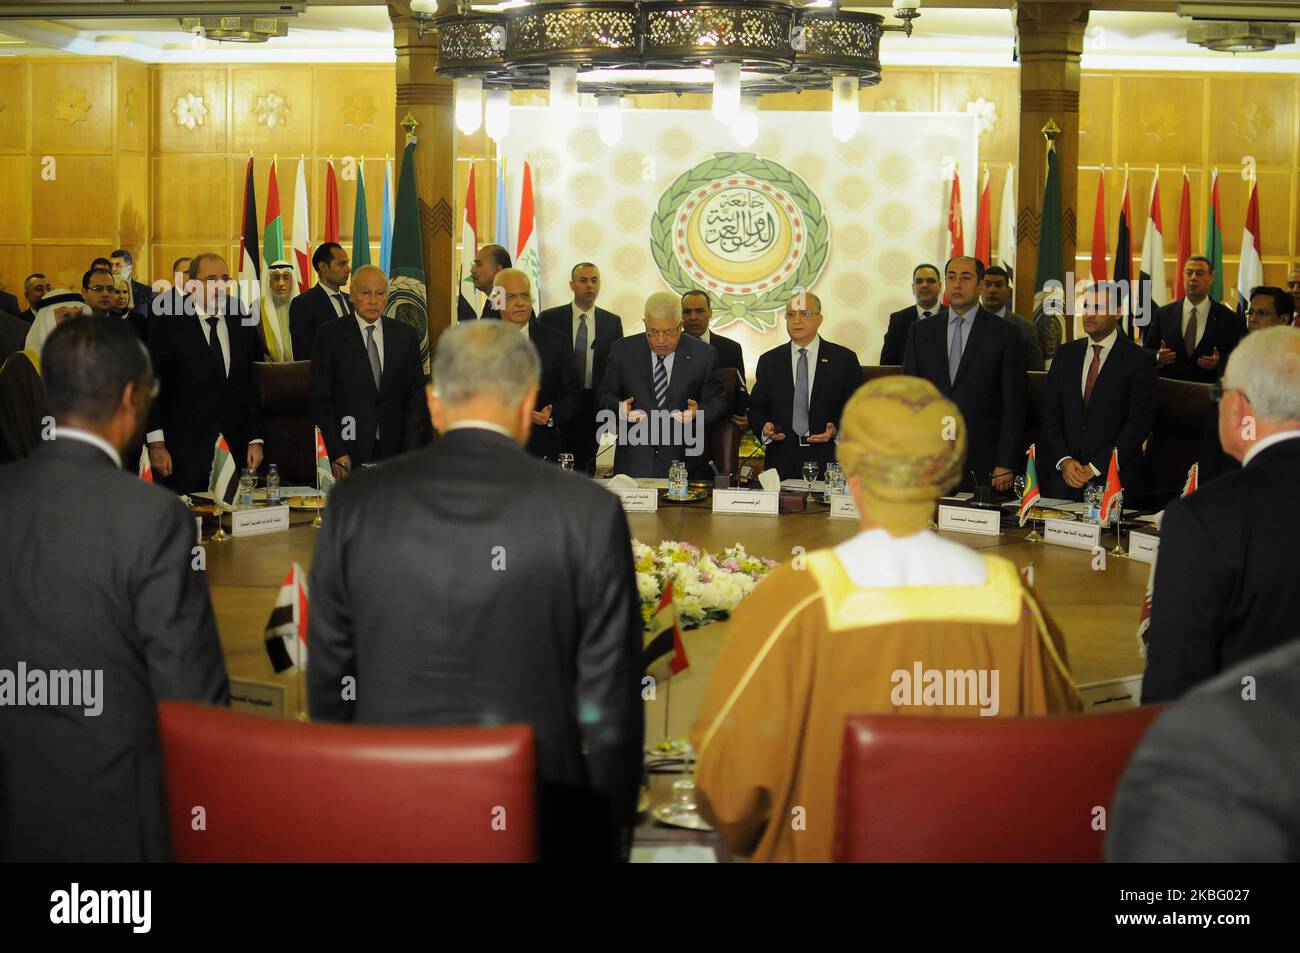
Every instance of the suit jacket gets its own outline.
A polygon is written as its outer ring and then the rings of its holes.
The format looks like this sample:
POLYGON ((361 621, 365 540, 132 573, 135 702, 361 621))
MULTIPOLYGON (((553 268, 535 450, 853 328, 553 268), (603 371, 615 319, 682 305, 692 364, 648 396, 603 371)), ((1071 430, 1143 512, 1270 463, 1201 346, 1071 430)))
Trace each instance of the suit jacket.
POLYGON ((1012 325, 1020 333, 1024 354, 1024 361, 1028 371, 1042 371, 1046 368, 1042 344, 1039 339, 1038 329, 1032 320, 1009 311, 1000 318, 1012 325))
POLYGON ((739 342, 710 331, 709 342, 719 354, 719 368, 734 368, 739 372, 739 378, 734 405, 730 408, 730 412, 741 416, 747 412, 749 397, 746 381, 746 374, 742 347, 739 342))
POLYGON ((29 458, 0 470, 0 520, 10 544, 0 549, 0 576, 25 583, 6 588, 4 613, 0 613, 0 668, 15 672, 20 661, 33 670, 102 670, 98 715, 83 715, 85 707, 5 707, 0 745, 0 861, 118 862, 163 861, 171 859, 155 710, 163 699, 227 705, 229 686, 204 572, 193 571, 194 519, 175 497, 118 469, 101 449, 67 437, 44 442, 29 458))
MULTIPOLYGON (((1145 332, 1144 346, 1155 351, 1163 344, 1174 352, 1175 358, 1172 363, 1159 369, 1160 376, 1169 378, 1214 384, 1222 374, 1229 355, 1246 332, 1237 315, 1221 303, 1207 299, 1210 304, 1207 326, 1193 355, 1187 356, 1182 329, 1182 311, 1185 299, 1179 299, 1157 310, 1145 332), (1201 369, 1195 362, 1200 357, 1210 356, 1217 347, 1220 358, 1217 368, 1210 370, 1201 369)), ((1199 320, 1206 321, 1208 317, 1201 312, 1206 301, 1202 303, 1202 309, 1198 308, 1199 320)))
POLYGON ((16 317, 30 326, 34 322, 35 312, 30 308, 17 313, 16 317))
POLYGON ((1082 490, 1072 490, 1056 467, 1057 460, 1067 456, 1095 467, 1103 479, 1107 475, 1112 449, 1119 448, 1120 479, 1130 504, 1145 491, 1145 461, 1142 447, 1153 426, 1156 412, 1158 377, 1151 353, 1128 339, 1119 333, 1098 376, 1088 406, 1083 404, 1082 385, 1085 363, 1091 361, 1090 339, 1085 337, 1060 344, 1048 375, 1037 468, 1052 498, 1082 499, 1082 490))
MULTIPOLYGON (((617 315, 598 307, 595 309, 594 338, 589 338, 589 344, 593 348, 592 369, 592 390, 598 392, 603 379, 611 346, 623 336, 622 319, 617 315)), ((571 303, 542 311, 538 319, 541 324, 561 332, 568 343, 570 355, 572 355, 574 333, 572 307, 571 303)))
MULTIPOLYGON (((783 440, 770 442, 765 451, 765 468, 777 470, 782 479, 798 479, 801 474, 801 454, 793 424, 794 382, 791 341, 766 351, 758 360, 754 390, 750 398, 748 417, 753 432, 760 437, 769 420, 787 437, 783 440)), ((819 338, 817 365, 809 398, 809 432, 814 435, 825 432, 828 423, 833 423, 838 434, 844 405, 863 382, 861 366, 855 351, 819 338)), ((833 458, 835 445, 834 441, 812 447, 823 452, 803 456, 833 458)))
POLYGON ((1300 746, 1296 742, 1296 726, 1300 721, 1300 642, 1293 642, 1254 658, 1195 689, 1157 718, 1132 756, 1117 792, 1106 842, 1107 860, 1121 862, 1300 862, 1300 819, 1295 811, 1296 780, 1300 775, 1300 746), (1243 702, 1243 679, 1249 675, 1257 686, 1257 697, 1243 702))
POLYGON ((644 730, 640 691, 642 630, 627 523, 617 498, 589 481, 527 456, 512 440, 487 430, 451 430, 428 448, 342 481, 332 493, 311 566, 309 701, 313 720, 395 725, 462 725, 529 724, 536 734, 544 856, 573 841, 602 812, 621 830, 634 824, 644 730), (356 701, 342 699, 338 685, 349 674, 357 679, 356 701), (596 811, 564 825, 594 797, 596 811))
MULTIPOLYGON (((619 440, 614 463, 615 472, 642 478, 666 478, 673 460, 680 459, 690 464, 708 459, 708 434, 710 426, 727 414, 727 400, 720 380, 717 350, 696 338, 682 332, 675 354, 664 411, 686 411, 688 399, 698 403, 698 420, 686 425, 656 424, 652 416, 639 425, 620 421, 619 440)), ((645 333, 618 340, 611 348, 601 387, 600 409, 618 416, 620 403, 631 397, 634 409, 649 413, 658 409, 653 382, 652 352, 645 333)))
POLYGON ((1169 505, 1162 520, 1160 553, 1155 568, 1147 665, 1142 694, 1143 703, 1173 700, 1227 668, 1300 637, 1300 588, 1294 584, 1294 541, 1300 533, 1300 507, 1295 506, 1295 488, 1300 477, 1300 438, 1286 440, 1261 450, 1243 469, 1222 476, 1169 505))
POLYGON ((132 297, 132 306, 131 311, 147 322, 153 312, 152 305, 154 294, 152 287, 132 279, 131 283, 132 297))
POLYGON ((1024 466, 1027 393, 1027 381, 1022 340, 1013 326, 980 307, 976 313, 954 382, 950 381, 948 363, 949 339, 948 313, 917 321, 910 331, 904 359, 904 373, 928 379, 959 407, 968 430, 968 446, 961 487, 968 489, 972 486, 972 470, 982 485, 997 465, 1014 471, 1024 466))
MULTIPOLYGON (((914 304, 890 314, 879 362, 883 366, 902 365, 908 337, 912 325, 920 318, 914 304)), ((941 303, 935 305, 937 315, 947 316, 947 307, 941 303)))
MULTIPOLYGON (((290 332, 294 354, 304 356, 313 355, 316 334, 322 326, 338 317, 327 291, 318 283, 307 291, 294 297, 290 304, 290 332)), ((343 294, 350 313, 355 313, 349 295, 343 294)))
POLYGON ((197 316, 157 318, 151 331, 149 348, 160 391, 150 410, 148 431, 164 430, 164 442, 173 460, 173 475, 162 482, 181 493, 207 489, 217 433, 223 434, 239 468, 243 468, 249 441, 261 437, 260 419, 255 394, 254 364, 261 357, 257 327, 244 326, 236 315, 226 314, 230 345, 229 370, 224 380, 216 376, 205 328, 197 316))
POLYGON ((375 387, 364 336, 356 318, 324 323, 316 334, 311 369, 313 414, 332 460, 348 454, 354 471, 380 458, 375 453, 375 435, 378 428, 384 459, 426 445, 433 436, 426 403, 419 337, 413 327, 391 318, 380 317, 383 340, 382 374, 378 391, 375 387), (344 436, 343 420, 350 416, 354 421, 350 439, 344 436))
POLYGON ((480 318, 487 320, 501 320, 501 316, 500 311, 493 306, 490 297, 485 303, 480 318))
POLYGON ((13 314, 0 311, 0 364, 10 354, 24 349, 26 337, 30 329, 30 324, 24 322, 13 314))
POLYGON ((560 452, 564 428, 571 425, 577 411, 580 392, 578 377, 572 354, 572 346, 561 333, 533 318, 528 322, 528 334, 541 360, 541 373, 535 409, 539 411, 549 405, 552 407, 551 426, 533 425, 531 435, 526 449, 532 455, 556 461, 560 452))
POLYGON ((0 291, 0 310, 11 315, 17 315, 21 309, 18 299, 11 293, 0 291))

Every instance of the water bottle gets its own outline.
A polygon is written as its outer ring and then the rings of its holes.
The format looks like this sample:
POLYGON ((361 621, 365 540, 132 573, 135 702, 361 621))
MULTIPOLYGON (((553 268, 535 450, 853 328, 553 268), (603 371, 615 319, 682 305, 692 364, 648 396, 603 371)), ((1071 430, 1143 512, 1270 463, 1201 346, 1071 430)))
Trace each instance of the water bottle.
POLYGON ((840 492, 840 487, 842 479, 842 474, 838 463, 829 463, 826 468, 823 500, 825 504, 830 505, 832 501, 832 497, 840 492))
POLYGON ((236 498, 236 509, 251 509, 253 505, 253 497, 255 482, 255 474, 251 468, 244 468, 241 472, 236 498))
POLYGON ((266 497, 267 505, 272 506, 276 506, 280 504, 281 500, 280 492, 281 484, 281 480, 277 465, 270 463, 266 479, 266 497))
POLYGON ((679 500, 687 495, 687 471, 683 461, 674 461, 670 469, 669 478, 669 495, 679 500))

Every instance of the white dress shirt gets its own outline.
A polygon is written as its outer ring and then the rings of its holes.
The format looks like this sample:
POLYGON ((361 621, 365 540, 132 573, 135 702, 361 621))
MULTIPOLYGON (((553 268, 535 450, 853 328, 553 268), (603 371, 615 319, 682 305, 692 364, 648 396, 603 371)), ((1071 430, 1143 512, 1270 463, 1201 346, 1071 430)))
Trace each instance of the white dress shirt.
MULTIPOLYGON (((1080 382, 1080 394, 1086 394, 1087 379, 1094 353, 1093 346, 1098 345, 1102 346, 1099 355, 1099 375, 1118 338, 1118 325, 1106 338, 1099 342, 1087 337, 1087 345, 1085 350, 1080 382)), ((1095 478, 1101 476, 1094 464, 1085 463, 1095 478)), ((1061 471, 1063 462, 1071 457, 1065 456, 1056 462, 1056 471, 1061 471)))
POLYGON ((99 435, 82 429, 55 425, 54 434, 55 439, 69 439, 89 444, 98 448, 110 458, 118 469, 122 469, 122 460, 120 454, 109 442, 99 435))
POLYGON ((862 589, 897 588, 913 586, 959 586, 983 584, 987 578, 986 564, 978 553, 961 544, 943 538, 927 529, 908 537, 894 537, 881 527, 862 532, 834 548, 834 552, 854 584, 862 589))
POLYGON ((1253 458, 1265 449, 1276 444, 1292 439, 1300 438, 1300 429, 1275 433, 1256 442, 1245 454, 1242 461, 1243 468, 1249 464, 1253 458))
MULTIPOLYGON (((1211 305, 1211 300, 1208 295, 1199 304, 1195 305, 1197 316, 1196 343, 1198 347, 1202 340, 1208 323, 1208 318, 1211 305)), ((1189 299, 1184 297, 1181 324, 1182 337, 1185 337, 1193 306, 1189 299)))
POLYGON ((917 319, 924 319, 927 315, 932 317, 938 314, 942 305, 942 301, 938 301, 929 308, 924 308, 918 304, 916 305, 917 319))
POLYGON ((699 340, 711 344, 711 330, 706 329, 704 333, 700 336, 699 340))
POLYGON ((576 345, 581 316, 586 315, 587 337, 587 351, 583 378, 580 385, 584 390, 592 390, 594 383, 592 379, 593 374, 596 313, 594 305, 589 311, 582 311, 576 303, 572 304, 571 344, 576 345))
POLYGON ((476 419, 465 419, 452 424, 447 428, 447 432, 470 429, 478 429, 492 431, 513 440, 516 438, 507 429, 497 424, 488 421, 476 419))
POLYGON ((322 285, 331 302, 337 316, 340 317, 346 316, 349 312, 346 300, 343 295, 342 291, 332 291, 322 285))
MULTIPOLYGON (((382 374, 385 364, 385 356, 382 317, 373 321, 374 331, 374 339, 378 353, 381 373, 382 374)), ((372 324, 358 315, 355 319, 360 329, 363 344, 368 352, 368 333, 366 329, 372 324)))

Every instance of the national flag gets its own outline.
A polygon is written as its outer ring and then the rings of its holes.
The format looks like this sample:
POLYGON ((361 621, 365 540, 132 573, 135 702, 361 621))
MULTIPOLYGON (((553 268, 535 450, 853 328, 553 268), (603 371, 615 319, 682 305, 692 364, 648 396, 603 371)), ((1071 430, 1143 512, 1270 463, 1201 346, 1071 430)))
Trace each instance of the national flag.
MULTIPOLYGON (((1105 237, 1105 170, 1103 166, 1099 171, 1092 237, 1091 252, 1091 278, 1097 282, 1104 282, 1107 277, 1107 247, 1105 237)), ((1077 309, 1074 319, 1073 338, 1077 339, 1083 335, 1081 309, 1077 309)))
POLYGON ((477 211, 474 164, 471 160, 469 178, 463 212, 461 244, 461 260, 457 315, 457 321, 475 320, 480 316, 481 296, 475 285, 471 271, 472 263, 478 254, 477 211))
POLYGON ((278 674, 295 667, 305 670, 307 666, 308 596, 306 574, 298 563, 294 562, 281 587, 274 607, 270 615, 264 631, 265 645, 274 671, 278 674))
POLYGON ((386 157, 382 206, 380 249, 380 267, 387 276, 390 267, 393 220, 393 170, 391 158, 386 157))
POLYGON ((1224 295, 1222 214, 1220 204, 1217 167, 1212 173, 1204 255, 1211 261, 1214 274, 1214 280, 1210 292, 1211 300, 1222 302, 1224 295))
POLYGON ((323 241, 327 243, 338 243, 340 239, 339 212, 339 201, 336 177, 332 157, 327 161, 326 178, 326 206, 323 241))
POLYGON ((1186 481, 1179 497, 1185 497, 1191 493, 1196 491, 1198 487, 1199 463, 1193 463, 1189 469, 1186 481))
POLYGON ((1140 613, 1137 635, 1139 644, 1139 653, 1145 659, 1147 655, 1148 640, 1156 564, 1158 551, 1152 557, 1146 589, 1140 613))
POLYGON ((1184 297, 1184 268, 1191 255, 1190 179, 1184 166, 1180 205, 1174 299, 1178 300, 1184 297))
POLYGON ((510 248, 509 238, 508 207, 506 180, 506 166, 503 158, 498 160, 496 174, 497 185, 495 202, 496 208, 494 238, 495 243, 504 248, 510 248))
POLYGON ((1159 169, 1157 165, 1153 178, 1151 197, 1148 208, 1148 216, 1144 236, 1139 274, 1143 293, 1138 297, 1147 311, 1148 320, 1154 317, 1154 310, 1167 303, 1167 287, 1165 281, 1165 270, 1162 217, 1159 186, 1159 169))
POLYGON ((1136 336, 1133 322, 1134 304, 1131 286, 1133 274, 1132 267, 1131 227, 1132 223, 1129 195, 1128 168, 1126 164, 1123 193, 1121 201, 1114 257, 1112 261, 1114 282, 1123 302, 1123 313, 1121 317, 1121 328, 1131 338, 1136 336))
POLYGON ((1110 522, 1112 508, 1118 505, 1117 500, 1121 495, 1123 490, 1119 476, 1118 456, 1117 449, 1113 449, 1100 508, 1099 521, 1103 526, 1110 522))
POLYGON ((974 254, 976 258, 988 266, 994 264, 991 260, 991 201, 988 165, 984 164, 983 181, 977 211, 976 233, 974 254))
POLYGON ((283 330, 270 294, 270 265, 284 258, 282 219, 275 157, 269 170, 266 208, 262 247, 264 256, 261 274, 261 319, 265 341, 272 361, 277 363, 286 360, 285 356, 291 349, 291 343, 283 340, 283 330))
POLYGON ((327 494, 335 483, 332 467, 324 439, 319 427, 315 427, 315 448, 317 487, 323 494, 327 494))
POLYGON ((949 238, 949 259, 965 255, 961 191, 959 171, 954 167, 953 176, 950 192, 948 212, 947 227, 949 238))
POLYGON ((646 673, 658 680, 664 680, 685 670, 689 664, 683 645, 676 606, 673 595, 674 580, 668 580, 661 597, 658 608, 644 636, 642 661, 646 673))
POLYGON ((138 467, 139 478, 147 482, 154 482, 152 472, 147 446, 142 446, 138 467))
POLYGON ((1058 158, 1054 141, 1048 141, 1047 170, 1041 208, 1033 318, 1045 359, 1051 360, 1063 336, 1063 316, 1065 312, 1064 287, 1065 273, 1063 256, 1061 220, 1061 190, 1058 158))
POLYGON ((292 260, 298 292, 303 293, 309 290, 315 279, 314 270, 311 265, 312 245, 309 220, 309 204, 305 173, 305 159, 300 158, 296 175, 294 199, 294 217, 292 243, 292 260))
POLYGON ((238 276, 240 293, 238 306, 242 314, 260 314, 261 270, 261 257, 259 249, 258 229, 254 177, 254 160, 250 154, 246 168, 241 234, 240 257, 238 276))
POLYGON ((428 325, 427 297, 416 173, 416 136, 407 136, 401 167, 396 200, 393 242, 388 296, 385 307, 385 316, 399 320, 414 328, 420 341, 421 363, 424 375, 428 375, 430 367, 430 345, 428 325))
POLYGON ((1023 527, 1032 506, 1039 501, 1041 494, 1040 486, 1036 468, 1036 445, 1031 445, 1028 451, 1027 458, 1025 485, 1018 510, 1019 525, 1023 527))
POLYGON ((1016 199, 1014 183, 1014 166, 1009 164, 1003 188, 998 235, 998 263, 1002 265, 1014 279, 1017 253, 1016 240, 1016 199))
POLYGON ((526 161, 523 165, 517 251, 515 258, 515 265, 529 276, 532 289, 533 306, 535 311, 540 311, 540 260, 537 234, 532 173, 530 164, 526 161))
POLYGON ((1243 233, 1237 286, 1238 294, 1237 310, 1241 328, 1245 327, 1245 312, 1249 307, 1250 293, 1252 289, 1263 284, 1260 232, 1260 219, 1257 181, 1253 181, 1243 233))
POLYGON ((227 508, 232 507, 238 487, 239 477, 239 469, 223 435, 218 434, 210 473, 208 490, 215 502, 227 508))
POLYGON ((353 270, 371 263, 368 229, 368 219, 363 168, 364 164, 364 157, 357 163, 356 194, 354 209, 352 249, 350 263, 353 270))

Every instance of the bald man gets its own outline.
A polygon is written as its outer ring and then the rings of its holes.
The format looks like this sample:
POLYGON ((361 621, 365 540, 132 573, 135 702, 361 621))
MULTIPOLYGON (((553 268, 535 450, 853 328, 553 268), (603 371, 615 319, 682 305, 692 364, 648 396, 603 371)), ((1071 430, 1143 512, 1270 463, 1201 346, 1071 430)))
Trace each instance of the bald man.
POLYGON ((471 265, 471 274, 476 289, 488 297, 481 314, 481 319, 501 319, 501 312, 492 299, 492 292, 497 274, 501 271, 513 267, 509 252, 502 245, 491 244, 481 247, 471 265))

